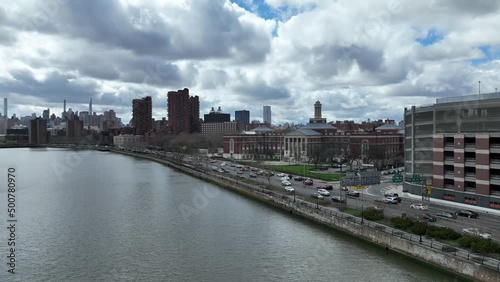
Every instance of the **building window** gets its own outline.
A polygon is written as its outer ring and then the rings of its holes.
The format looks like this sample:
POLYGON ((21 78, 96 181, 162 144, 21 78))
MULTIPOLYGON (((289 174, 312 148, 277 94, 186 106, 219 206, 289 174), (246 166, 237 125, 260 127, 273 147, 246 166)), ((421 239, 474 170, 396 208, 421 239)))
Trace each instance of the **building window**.
POLYGON ((465 197, 464 200, 465 203, 472 204, 476 204, 476 199, 468 197, 465 197))
POLYGON ((455 198, 453 194, 451 194, 445 193, 444 195, 444 199, 447 200, 452 200, 452 202, 455 198))
POLYGON ((492 201, 491 200, 489 206, 492 208, 500 209, 500 202, 492 201))

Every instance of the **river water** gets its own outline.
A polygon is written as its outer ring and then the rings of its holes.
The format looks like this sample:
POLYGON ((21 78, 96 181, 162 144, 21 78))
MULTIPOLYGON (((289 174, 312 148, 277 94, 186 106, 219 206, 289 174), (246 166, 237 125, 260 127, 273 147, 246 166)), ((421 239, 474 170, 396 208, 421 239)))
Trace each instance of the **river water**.
POLYGON ((452 275, 415 261, 302 219, 296 216, 218 187, 154 162, 108 152, 86 151, 46 148, 24 148, 20 149, 0 149, 0 256, 3 262, 0 266, 0 281, 399 281, 459 281, 452 275), (8 212, 7 175, 9 169, 15 169, 15 232, 9 232, 8 212), (10 249, 7 240, 13 233, 15 237, 15 274, 8 273, 10 249))

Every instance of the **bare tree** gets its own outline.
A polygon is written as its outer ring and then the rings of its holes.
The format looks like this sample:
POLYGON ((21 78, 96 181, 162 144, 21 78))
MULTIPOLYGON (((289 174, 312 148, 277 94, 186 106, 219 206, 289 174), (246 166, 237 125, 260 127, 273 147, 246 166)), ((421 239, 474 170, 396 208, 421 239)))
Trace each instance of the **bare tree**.
POLYGON ((347 163, 349 166, 351 171, 352 169, 353 163, 361 158, 361 148, 360 146, 356 144, 344 143, 340 143, 339 150, 340 148, 339 154, 341 161, 341 163, 347 163))
POLYGON ((363 158, 364 162, 373 164, 376 169, 378 170, 386 165, 388 162, 389 155, 387 153, 387 145, 383 144, 371 144, 373 145, 369 145, 368 149, 364 153, 363 158))
POLYGON ((309 162, 314 164, 314 169, 317 169, 318 163, 322 160, 324 160, 326 155, 325 153, 326 149, 325 148, 326 146, 322 143, 309 143, 308 146, 308 154, 309 162))

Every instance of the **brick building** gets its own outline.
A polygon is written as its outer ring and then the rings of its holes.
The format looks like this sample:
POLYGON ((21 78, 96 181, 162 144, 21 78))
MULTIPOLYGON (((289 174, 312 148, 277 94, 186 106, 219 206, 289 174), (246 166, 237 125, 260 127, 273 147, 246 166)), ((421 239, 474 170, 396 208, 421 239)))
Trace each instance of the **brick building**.
POLYGON ((385 158, 392 156, 396 158, 403 155, 403 129, 389 122, 370 131, 343 131, 328 123, 321 115, 321 104, 318 100, 314 106, 314 118, 311 118, 309 123, 297 129, 291 130, 274 130, 265 126, 258 127, 250 131, 239 134, 224 136, 224 157, 231 157, 235 159, 250 159, 256 156, 267 158, 278 157, 285 160, 302 161, 308 161, 318 150, 324 151, 336 145, 336 150, 344 150, 348 147, 359 151, 359 161, 371 159, 369 154, 377 149, 382 150, 381 155, 385 158))
POLYGON ((189 89, 185 88, 182 90, 168 92, 168 122, 169 132, 174 134, 185 133, 201 133, 201 127, 199 109, 199 96, 189 96, 189 89))
POLYGON ((152 117, 152 100, 150 96, 140 99, 133 99, 133 108, 132 125, 135 129, 135 133, 138 135, 143 135, 148 132, 152 129, 153 122, 152 117))

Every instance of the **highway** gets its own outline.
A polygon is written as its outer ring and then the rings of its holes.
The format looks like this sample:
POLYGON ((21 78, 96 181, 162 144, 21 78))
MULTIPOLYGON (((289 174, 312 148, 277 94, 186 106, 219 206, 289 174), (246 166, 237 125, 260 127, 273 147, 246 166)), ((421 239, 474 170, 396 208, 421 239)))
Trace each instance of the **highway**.
MULTIPOLYGON (((439 226, 449 227, 461 233, 462 229, 471 227, 478 228, 483 232, 491 234, 495 240, 500 240, 500 217, 494 215, 481 213, 477 219, 472 218, 460 217, 453 219, 444 218, 436 216, 436 213, 443 211, 454 212, 460 209, 455 207, 439 205, 431 202, 427 211, 412 210, 409 206, 413 203, 419 203, 418 199, 402 197, 402 201, 398 204, 388 204, 374 201, 383 198, 384 192, 389 191, 395 191, 402 195, 394 184, 386 182, 376 185, 368 186, 357 191, 360 192, 360 198, 346 197, 344 191, 341 191, 338 183, 329 182, 313 179, 314 183, 312 186, 304 185, 302 181, 294 181, 293 178, 289 180, 295 190, 296 196, 311 202, 312 203, 330 201, 332 196, 339 196, 346 201, 348 207, 359 209, 361 207, 377 206, 384 209, 384 215, 387 217, 401 216, 403 214, 413 218, 421 218, 424 212, 436 217, 437 221, 429 224, 439 226), (317 199, 311 197, 311 194, 317 191, 317 186, 332 185, 334 188, 330 190, 331 196, 323 199, 318 201, 317 199)), ((201 166, 210 173, 227 175, 233 177, 238 177, 245 181, 253 181, 274 190, 281 191, 286 194, 284 187, 281 183, 281 179, 277 176, 278 172, 273 176, 259 175, 258 172, 262 169, 252 168, 253 170, 243 171, 243 174, 237 174, 238 168, 227 165, 223 168, 228 172, 222 173, 213 170, 212 167, 221 168, 222 161, 217 161, 213 163, 206 161, 201 166), (248 177, 251 173, 256 174, 255 178, 248 177)), ((294 193, 288 193, 292 198, 294 193)), ((385 175, 383 180, 388 181, 385 175)), ((331 209, 339 210, 332 206, 331 209)))

